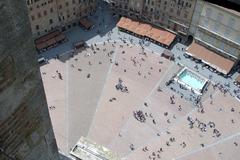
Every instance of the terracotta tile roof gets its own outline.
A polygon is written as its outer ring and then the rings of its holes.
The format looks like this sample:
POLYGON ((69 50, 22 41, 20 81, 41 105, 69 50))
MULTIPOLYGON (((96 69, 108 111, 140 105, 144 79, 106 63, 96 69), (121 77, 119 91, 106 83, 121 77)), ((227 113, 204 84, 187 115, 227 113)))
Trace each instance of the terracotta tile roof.
POLYGON ((150 31, 152 28, 152 26, 148 24, 142 23, 140 23, 138 27, 135 29, 135 33, 141 36, 146 36, 149 31, 150 33, 150 31))
POLYGON ((159 41, 160 37, 165 35, 160 35, 162 34, 161 30, 160 30, 156 28, 152 28, 150 31, 150 34, 148 34, 149 38, 151 38, 156 41, 159 41))
POLYGON ((35 41, 36 48, 40 50, 48 47, 65 39, 66 39, 66 36, 62 33, 58 31, 57 32, 53 32, 44 36, 41 37, 35 41))
POLYGON ((173 34, 169 32, 165 31, 165 36, 166 34, 165 38, 162 39, 163 43, 169 45, 173 42, 176 36, 176 35, 173 34))
POLYGON ((205 63, 214 68, 220 72, 225 73, 223 74, 228 74, 232 68, 235 62, 226 58, 223 57, 216 53, 212 51, 211 51, 203 46, 200 45, 194 42, 188 47, 187 52, 191 54, 194 57, 198 59, 200 59, 205 63))
POLYGON ((53 38, 51 39, 50 39, 46 42, 48 46, 50 46, 56 43, 57 41, 53 38))
POLYGON ((172 43, 176 36, 176 35, 173 34, 165 30, 158 28, 154 27, 149 24, 144 23, 132 20, 128 18, 124 17, 123 16, 117 24, 117 26, 124 29, 132 32, 141 36, 144 36, 154 40, 160 43, 164 44, 168 46, 172 43))
POLYGON ((64 34, 61 34, 56 37, 55 38, 56 41, 58 42, 63 40, 67 38, 66 37, 64 34))
POLYGON ((48 41, 48 40, 53 38, 59 35, 60 33, 61 35, 61 32, 57 30, 55 31, 54 31, 43 36, 35 40, 36 45, 37 44, 42 43, 48 41))
POLYGON ((140 25, 140 23, 135 21, 130 21, 132 22, 129 22, 128 30, 134 33, 135 33, 136 27, 137 29, 140 25))
POLYGON ((124 29, 128 26, 131 21, 131 20, 125 17, 121 17, 120 21, 117 23, 117 26, 121 28, 125 28, 124 29))
POLYGON ((36 44, 36 48, 39 50, 43 49, 49 46, 47 44, 46 42, 44 42, 36 44))
POLYGON ((121 18, 117 24, 117 27, 123 28, 124 27, 125 17, 121 17, 121 18))

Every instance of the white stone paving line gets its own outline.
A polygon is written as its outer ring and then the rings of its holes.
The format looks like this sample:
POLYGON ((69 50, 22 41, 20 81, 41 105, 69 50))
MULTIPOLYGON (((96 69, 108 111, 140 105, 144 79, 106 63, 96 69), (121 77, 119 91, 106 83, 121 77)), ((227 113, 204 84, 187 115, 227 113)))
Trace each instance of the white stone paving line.
POLYGON ((217 141, 217 142, 207 145, 206 147, 197 149, 192 151, 185 154, 172 159, 173 160, 177 160, 183 158, 187 156, 201 151, 209 148, 212 147, 221 143, 225 143, 224 142, 229 140, 238 136, 240 136, 240 132, 237 133, 232 135, 217 141))
POLYGON ((68 64, 69 66, 69 60, 67 60, 65 64, 66 75, 65 79, 66 77, 65 86, 65 98, 66 96, 65 105, 65 109, 66 123, 67 121, 66 126, 66 131, 67 143, 66 141, 67 145, 67 151, 69 148, 69 102, 68 98, 69 94, 69 85, 68 87, 69 81, 69 69, 68 64))
MULTIPOLYGON (((94 126, 93 127, 94 119, 94 118, 97 112, 101 101, 103 96, 102 96, 106 86, 106 82, 107 82, 110 76, 112 69, 112 68, 115 63, 117 51, 117 47, 116 45, 114 52, 114 54, 112 60, 113 63, 111 63, 109 69, 105 80, 104 87, 102 89, 99 100, 98 100, 95 112, 93 118, 91 125, 88 131, 87 138, 90 132, 94 126)), ((99 45, 101 43, 100 41, 99 45)))

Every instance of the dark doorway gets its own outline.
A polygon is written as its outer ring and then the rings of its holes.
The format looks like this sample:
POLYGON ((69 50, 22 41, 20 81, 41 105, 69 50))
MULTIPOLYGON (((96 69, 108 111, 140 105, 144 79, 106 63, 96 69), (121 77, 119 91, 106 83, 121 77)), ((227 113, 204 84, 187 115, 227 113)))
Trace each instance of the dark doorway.
POLYGON ((63 28, 62 26, 62 31, 66 31, 65 25, 63 28))
POLYGON ((188 35, 187 39, 185 43, 185 45, 189 46, 193 41, 193 39, 194 39, 192 35, 188 35))

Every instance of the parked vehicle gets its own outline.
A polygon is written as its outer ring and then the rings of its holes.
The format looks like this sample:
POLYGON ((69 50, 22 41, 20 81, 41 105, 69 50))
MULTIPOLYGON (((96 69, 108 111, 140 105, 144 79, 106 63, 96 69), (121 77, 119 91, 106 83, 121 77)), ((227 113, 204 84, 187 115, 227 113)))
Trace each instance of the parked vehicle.
POLYGON ((44 58, 45 57, 40 57, 38 60, 38 62, 41 66, 41 64, 45 64, 48 63, 48 59, 44 58))

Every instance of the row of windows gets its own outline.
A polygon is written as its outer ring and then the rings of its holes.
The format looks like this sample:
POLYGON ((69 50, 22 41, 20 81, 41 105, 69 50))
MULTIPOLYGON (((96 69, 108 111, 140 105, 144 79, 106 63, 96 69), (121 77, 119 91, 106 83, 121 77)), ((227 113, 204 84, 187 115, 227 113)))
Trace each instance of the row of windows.
MULTIPOLYGON (((37 19, 38 18, 39 20, 39 18, 47 16, 49 14, 53 13, 54 11, 53 7, 52 9, 51 7, 48 12, 48 10, 44 10, 42 13, 40 12, 37 13, 37 15, 31 15, 31 20, 33 21, 37 19)), ((76 10, 75 7, 71 9, 73 9, 73 15, 76 15, 75 10, 76 10)), ((92 10, 92 6, 90 6, 90 10, 92 10)), ((74 3, 75 3, 75 0, 71 1, 74 3)), ((66 5, 68 5, 68 2, 66 2, 66 5)), ((61 11, 59 14, 62 15, 61 11)), ((69 11, 66 12, 69 14, 69 11)), ((81 1, 83 0, 79 0, 81 1)), ((60 7, 61 9, 61 6, 60 7)))
MULTIPOLYGON (((60 12, 60 14, 58 18, 59 21, 65 20, 66 17, 69 18, 72 16, 69 14, 65 15, 67 16, 65 17, 62 12, 60 12)), ((77 16, 80 16, 80 18, 83 12, 85 14, 88 14, 88 11, 93 11, 93 8, 92 8, 88 10, 86 8, 84 11, 83 10, 81 14, 81 11, 80 14, 79 12, 77 16)), ((39 25, 35 25, 35 29, 38 30, 40 30, 40 26, 39 25)), ((49 24, 53 24, 54 23, 53 19, 49 19, 49 24)), ((73 11, 73 15, 76 16, 76 13, 74 12, 73 11)))
MULTIPOLYGON (((182 0, 183 1, 180 0, 176 1, 178 0, 174 0, 170 1, 171 8, 172 7, 178 6, 181 7, 186 7, 191 8, 192 6, 192 2, 191 4, 192 0, 191 2, 186 2, 182 0)), ((144 2, 146 3, 145 4, 154 6, 155 4, 154 5, 155 1, 154 0, 152 1, 148 0, 144 2)), ((160 3, 163 2, 163 1, 159 0, 155 3, 157 3, 160 8, 160 3)), ((169 1, 164 1, 165 2, 162 4, 167 5, 169 1)))
MULTIPOLYGON (((35 28, 37 30, 41 29, 40 28, 39 25, 36 25, 35 28)), ((49 24, 53 24, 53 20, 51 19, 49 19, 49 24)))
MULTIPOLYGON (((44 10, 42 15, 41 12, 38 12, 37 14, 37 18, 41 18, 43 16, 47 16, 48 15, 48 11, 46 10, 44 10)), ((36 18, 34 15, 31 15, 31 19, 33 22, 36 18)), ((50 10, 50 13, 53 13, 54 9, 53 11, 53 8, 50 8, 49 12, 50 10)))
MULTIPOLYGON (((26 1, 27 5, 32 5, 32 4, 37 2, 41 0, 28 0, 26 1)), ((53 2, 53 0, 48 0, 48 1, 41 4, 41 6, 44 6, 53 2)), ((37 5, 37 9, 39 6, 40 5, 37 5)))
MULTIPOLYGON (((84 3, 88 2, 87 3, 89 4, 94 2, 96 0, 78 0, 78 2, 79 4, 84 3)), ((39 8, 41 6, 47 6, 45 5, 49 4, 53 2, 53 0, 48 0, 48 2, 45 2, 40 5, 39 3, 36 7, 37 8, 39 8)), ((33 0, 27 0, 27 5, 29 5, 33 4, 33 2, 33 0)), ((77 0, 71 0, 72 4, 75 4, 77 0)), ((69 6, 70 1, 70 0, 69 1, 69 2, 66 2, 65 5, 68 6, 69 6)), ((63 8, 62 7, 62 5, 59 5, 59 9, 63 8)), ((31 6, 30 8, 31 12, 33 9, 31 6)), ((34 2, 36 2, 40 0, 35 0, 34 2)))
MULTIPOLYGON (((95 1, 93 0, 78 0, 78 2, 79 4, 88 2, 88 4, 92 3, 95 1)), ((69 2, 65 2, 65 6, 69 7, 67 6, 69 6, 69 2)), ((76 2, 76 0, 72 0, 72 4, 75 4, 76 2)), ((61 8, 63 7, 61 3, 58 8, 61 9, 63 9, 61 8)), ((86 5, 86 4, 85 3, 85 5, 86 5)))
MULTIPOLYGON (((154 12, 154 10, 157 10, 157 11, 160 10, 160 7, 157 8, 159 9, 155 8, 155 7, 153 3, 153 0, 152 2, 153 6, 145 6, 144 9, 146 11, 154 12)), ((182 8, 177 7, 179 8, 177 9, 172 7, 171 6, 170 11, 172 14, 176 9, 177 11, 177 15, 181 15, 182 8)), ((128 9, 128 5, 126 3, 125 5, 119 4, 119 8, 122 9, 128 10, 126 9, 128 9)), ((188 12, 185 8, 184 10, 185 11, 184 13, 184 17, 187 18, 188 16, 188 12)), ((166 5, 163 7, 163 11, 164 9, 166 12, 167 8, 167 3, 166 0, 164 4, 166 5)), ((114 2, 113 5, 114 6, 115 6, 114 2)), ((149 0, 148 2, 150 2, 149 0)))

